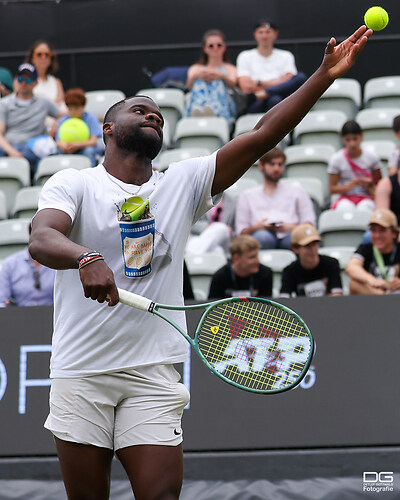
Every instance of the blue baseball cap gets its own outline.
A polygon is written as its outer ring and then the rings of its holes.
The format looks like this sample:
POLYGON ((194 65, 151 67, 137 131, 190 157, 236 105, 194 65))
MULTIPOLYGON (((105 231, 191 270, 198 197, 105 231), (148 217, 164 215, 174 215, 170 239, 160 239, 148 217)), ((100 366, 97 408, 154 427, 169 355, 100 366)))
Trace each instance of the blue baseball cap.
POLYGON ((30 63, 24 63, 19 66, 17 71, 17 75, 19 75, 23 73, 28 74, 33 80, 37 80, 37 71, 34 65, 30 63))

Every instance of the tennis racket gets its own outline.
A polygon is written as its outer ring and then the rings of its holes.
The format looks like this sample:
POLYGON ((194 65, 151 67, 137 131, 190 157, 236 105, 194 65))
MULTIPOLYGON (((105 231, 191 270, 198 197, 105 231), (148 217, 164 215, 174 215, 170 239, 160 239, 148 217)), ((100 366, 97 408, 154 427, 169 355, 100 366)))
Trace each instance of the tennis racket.
POLYGON ((308 327, 298 315, 287 307, 266 299, 251 297, 235 297, 202 304, 175 306, 155 303, 149 299, 118 288, 120 302, 143 311, 151 313, 165 320, 183 335, 211 371, 226 382, 246 391, 265 394, 279 393, 293 388, 299 384, 306 374, 314 353, 314 341, 308 327), (159 310, 184 310, 205 309, 192 338, 179 326, 159 310))

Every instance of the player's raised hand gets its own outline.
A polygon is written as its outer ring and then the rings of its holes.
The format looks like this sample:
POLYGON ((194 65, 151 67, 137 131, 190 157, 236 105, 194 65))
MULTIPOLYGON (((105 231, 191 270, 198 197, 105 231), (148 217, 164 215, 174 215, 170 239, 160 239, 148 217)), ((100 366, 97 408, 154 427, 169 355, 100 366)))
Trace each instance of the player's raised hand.
POLYGON ((359 54, 362 50, 373 32, 364 25, 359 28, 350 36, 338 45, 337 46, 335 38, 331 38, 327 45, 324 58, 321 66, 326 69, 330 76, 335 79, 344 75, 354 64, 359 54))

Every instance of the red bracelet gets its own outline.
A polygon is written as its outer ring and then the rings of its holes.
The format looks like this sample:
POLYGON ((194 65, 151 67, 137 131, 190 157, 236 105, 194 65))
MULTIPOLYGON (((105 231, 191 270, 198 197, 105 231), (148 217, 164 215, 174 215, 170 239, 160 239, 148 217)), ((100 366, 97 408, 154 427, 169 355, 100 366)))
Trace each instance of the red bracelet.
POLYGON ((78 270, 90 263, 94 262, 98 260, 104 260, 104 258, 100 253, 96 251, 91 251, 93 252, 87 252, 78 257, 77 262, 78 266, 78 270))

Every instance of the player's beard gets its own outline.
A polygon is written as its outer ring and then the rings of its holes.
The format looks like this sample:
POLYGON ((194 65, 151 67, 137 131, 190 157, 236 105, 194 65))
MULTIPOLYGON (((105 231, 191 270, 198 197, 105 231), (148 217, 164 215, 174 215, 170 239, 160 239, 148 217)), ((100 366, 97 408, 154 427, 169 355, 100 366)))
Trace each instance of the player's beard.
POLYGON ((155 158, 161 149, 162 145, 162 138, 155 134, 146 134, 139 126, 132 131, 132 129, 128 130, 118 127, 115 130, 115 139, 116 143, 119 148, 131 153, 136 153, 138 156, 148 158, 152 160, 155 158))

